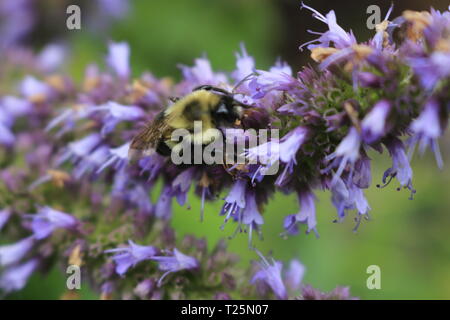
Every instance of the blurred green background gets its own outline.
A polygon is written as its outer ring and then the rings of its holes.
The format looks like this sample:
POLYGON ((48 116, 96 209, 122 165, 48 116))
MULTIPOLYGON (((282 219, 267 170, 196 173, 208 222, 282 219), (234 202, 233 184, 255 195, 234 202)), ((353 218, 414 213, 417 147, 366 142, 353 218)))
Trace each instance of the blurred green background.
MULTIPOLYGON (((421 158, 415 157, 413 162, 414 186, 418 191, 413 201, 408 200, 408 192, 396 192, 395 183, 384 189, 371 188, 366 194, 372 209, 372 221, 364 221, 356 234, 352 232, 354 224, 350 216, 344 224, 332 224, 336 214, 328 192, 318 192, 317 208, 319 240, 312 235, 299 234, 286 240, 281 237, 283 216, 299 211, 295 196, 276 196, 265 210, 264 241, 256 241, 256 245, 261 251, 287 263, 291 258, 299 258, 307 268, 304 282, 323 290, 330 290, 339 285, 351 286, 352 295, 367 299, 450 299, 450 244, 449 240, 450 220, 450 199, 447 186, 450 180, 449 153, 449 136, 440 142, 447 165, 442 172, 438 170, 431 154, 421 158), (378 265, 381 269, 381 290, 369 290, 366 286, 368 265, 378 265)), ((279 57, 289 62, 295 71, 310 62, 307 52, 299 53, 298 46, 312 37, 305 30, 324 31, 326 26, 311 18, 310 12, 300 9, 300 2, 291 0, 272 1, 266 0, 170 0, 130 1, 130 13, 123 19, 115 23, 106 35, 100 35, 83 26, 82 30, 67 32, 61 36, 72 46, 72 58, 67 71, 81 78, 87 63, 104 61, 107 40, 128 41, 132 49, 131 59, 134 76, 147 69, 158 76, 180 77, 177 64, 192 64, 195 58, 206 54, 216 70, 232 70, 240 43, 244 42, 249 53, 255 57, 258 68, 267 68, 279 57)), ((223 220, 218 215, 222 203, 207 204, 205 222, 199 223, 199 203, 192 194, 190 198, 191 210, 175 206, 173 225, 180 235, 191 234, 209 239, 209 245, 232 234, 234 227, 231 223, 222 232, 219 228, 223 220)), ((359 40, 365 40, 373 33, 366 28, 366 7, 371 4, 379 4, 385 14, 391 1, 339 1, 315 1, 306 2, 323 13, 332 9, 336 11, 339 24, 347 30, 351 28, 359 40)), ((58 299, 64 291, 65 277, 60 271, 55 270, 48 276, 35 275, 25 290, 12 296, 12 298, 35 299, 58 299)), ((395 1, 394 17, 406 9, 423 10, 433 6, 438 9, 446 9, 448 1, 395 1)), ((231 250, 241 256, 241 263, 244 267, 257 256, 248 249, 246 233, 228 241, 231 250)), ((373 186, 380 181, 384 170, 391 166, 386 155, 373 154, 373 186)), ((96 295, 84 288, 80 297, 96 299, 96 295)))

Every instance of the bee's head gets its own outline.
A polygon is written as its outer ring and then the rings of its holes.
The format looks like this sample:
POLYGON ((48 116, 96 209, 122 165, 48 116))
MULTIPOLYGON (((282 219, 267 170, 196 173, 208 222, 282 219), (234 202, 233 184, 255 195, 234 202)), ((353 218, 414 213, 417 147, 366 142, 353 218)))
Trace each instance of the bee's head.
POLYGON ((209 91, 220 96, 219 102, 214 108, 213 113, 217 123, 233 123, 240 119, 244 116, 245 110, 253 107, 239 101, 234 98, 235 94, 228 91, 227 90, 209 85, 204 85, 196 88, 192 91, 203 90, 209 91))

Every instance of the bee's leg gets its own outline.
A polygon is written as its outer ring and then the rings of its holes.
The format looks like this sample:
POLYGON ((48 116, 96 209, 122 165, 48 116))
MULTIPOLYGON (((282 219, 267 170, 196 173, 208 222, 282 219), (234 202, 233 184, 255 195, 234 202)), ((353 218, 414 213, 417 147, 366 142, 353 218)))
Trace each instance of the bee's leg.
POLYGON ((169 97, 169 100, 174 103, 175 103, 181 99, 182 98, 176 97, 169 97))

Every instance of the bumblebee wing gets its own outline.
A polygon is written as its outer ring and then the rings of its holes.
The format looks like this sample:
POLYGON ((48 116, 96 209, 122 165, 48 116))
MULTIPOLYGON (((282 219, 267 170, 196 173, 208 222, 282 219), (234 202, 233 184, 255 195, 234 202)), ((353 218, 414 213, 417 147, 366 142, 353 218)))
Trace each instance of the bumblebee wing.
POLYGON ((154 122, 151 123, 141 130, 133 139, 130 145, 128 156, 130 162, 135 163, 143 157, 148 156, 154 154, 159 143, 163 137, 164 133, 168 127, 167 126, 162 118, 163 117, 157 117, 154 122))

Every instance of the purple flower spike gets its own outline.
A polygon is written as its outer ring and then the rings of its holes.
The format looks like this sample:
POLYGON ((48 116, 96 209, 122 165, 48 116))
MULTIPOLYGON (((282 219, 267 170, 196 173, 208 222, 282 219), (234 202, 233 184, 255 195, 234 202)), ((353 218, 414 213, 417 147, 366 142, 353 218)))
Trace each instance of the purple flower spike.
POLYGON ((32 259, 20 265, 13 266, 8 268, 1 274, 0 279, 0 288, 7 293, 14 291, 18 291, 24 288, 28 280, 31 275, 36 269, 38 265, 38 259, 32 259))
POLYGON ((385 135, 386 131, 386 122, 391 108, 391 104, 386 100, 382 100, 375 104, 370 112, 366 115, 362 122, 362 136, 365 142, 369 144, 373 143, 377 141, 385 135))
POLYGON ((79 220, 72 216, 66 213, 59 211, 53 209, 49 207, 44 207, 39 209, 38 213, 29 216, 32 220, 31 224, 31 228, 34 234, 34 237, 39 240, 46 238, 52 234, 55 230, 60 228, 65 229, 75 230, 79 225, 79 220))
POLYGON ((260 282, 270 287, 275 294, 278 299, 288 299, 287 291, 282 279, 282 262, 276 261, 272 258, 270 262, 258 251, 255 252, 260 256, 261 260, 258 264, 260 270, 256 272, 250 282, 251 284, 255 284, 260 282))
POLYGON ((0 246, 0 266, 4 267, 18 263, 30 250, 33 246, 35 241, 34 237, 31 236, 20 241, 14 244, 0 246))
POLYGON ((130 53, 130 49, 128 44, 124 42, 115 43, 111 42, 109 45, 108 57, 107 55, 106 61, 108 65, 120 78, 125 79, 129 78, 130 72, 129 59, 130 53))
POLYGON ((112 258, 116 264, 116 272, 121 276, 125 274, 130 267, 136 266, 139 262, 153 258, 158 252, 158 249, 152 246, 143 246, 135 244, 132 240, 129 240, 129 246, 106 250, 105 253, 116 253, 112 258))
POLYGON ((159 263, 159 269, 162 271, 166 271, 161 277, 158 282, 158 286, 161 286, 163 279, 170 273, 179 271, 184 270, 189 270, 196 269, 200 266, 198 260, 193 257, 188 256, 182 253, 175 248, 173 251, 173 256, 156 256, 151 258, 159 263))

